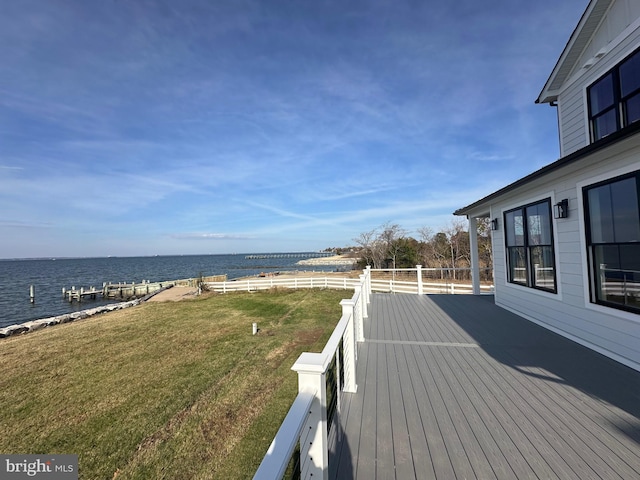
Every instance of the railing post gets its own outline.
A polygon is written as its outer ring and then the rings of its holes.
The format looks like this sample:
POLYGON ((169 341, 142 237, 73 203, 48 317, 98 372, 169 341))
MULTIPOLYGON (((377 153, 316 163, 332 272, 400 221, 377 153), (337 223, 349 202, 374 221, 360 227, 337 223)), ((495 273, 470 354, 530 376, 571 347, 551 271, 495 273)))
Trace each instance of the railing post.
POLYGON ((368 318, 368 311, 367 307, 368 299, 366 293, 366 275, 360 275, 360 283, 359 287, 360 297, 360 309, 361 311, 360 318, 365 319, 363 318, 368 318))
POLYGON ((422 270, 422 265, 416 265, 417 275, 418 295, 423 295, 424 293, 423 289, 422 270))
POLYGON ((350 320, 343 337, 343 360, 344 384, 343 388, 345 392, 353 393, 357 393, 356 372, 357 349, 356 340, 355 309, 355 301, 345 299, 340 302, 342 309, 342 314, 350 316, 350 320))
POLYGON ((301 443, 300 448, 301 478, 314 478, 328 480, 328 443, 326 378, 325 367, 322 354, 303 352, 292 368, 298 375, 299 392, 306 391, 316 391, 307 423, 309 432, 301 434, 301 438, 305 437, 309 440, 301 443))
POLYGON ((353 312, 354 318, 354 322, 356 330, 356 339, 359 343, 364 341, 364 327, 363 322, 364 318, 363 313, 363 305, 365 304, 362 292, 363 288, 362 283, 354 288, 355 292, 354 297, 358 298, 357 303, 354 304, 354 308, 353 312))
POLYGON ((365 291, 366 291, 365 296, 366 294, 366 303, 370 303, 370 297, 372 292, 371 287, 372 289, 371 280, 371 266, 367 265, 366 269, 367 271, 366 273, 367 279, 365 291))

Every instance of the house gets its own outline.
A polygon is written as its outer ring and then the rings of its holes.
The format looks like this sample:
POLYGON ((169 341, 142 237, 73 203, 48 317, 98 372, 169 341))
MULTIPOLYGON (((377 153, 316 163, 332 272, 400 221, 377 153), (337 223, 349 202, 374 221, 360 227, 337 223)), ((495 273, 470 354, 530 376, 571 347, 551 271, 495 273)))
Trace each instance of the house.
POLYGON ((455 212, 469 218, 475 291, 479 293, 476 218, 491 218, 494 261, 495 303, 500 306, 635 369, 640 371, 640 120, 640 3, 636 0, 591 0, 536 101, 557 107, 560 142, 560 159, 455 212))

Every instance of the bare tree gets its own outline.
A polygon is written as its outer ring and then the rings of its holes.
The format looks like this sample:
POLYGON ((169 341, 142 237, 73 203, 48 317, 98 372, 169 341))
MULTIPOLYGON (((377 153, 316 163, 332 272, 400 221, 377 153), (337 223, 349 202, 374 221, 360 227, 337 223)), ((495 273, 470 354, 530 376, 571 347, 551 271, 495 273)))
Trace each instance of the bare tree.
MULTIPOLYGON (((436 233, 429 227, 422 227, 417 230, 420 241, 407 236, 407 232, 400 225, 388 222, 375 229, 361 234, 355 241, 361 247, 360 256, 375 269, 404 267, 408 264, 420 263, 427 268, 441 268, 441 279, 446 274, 445 269, 451 269, 450 274, 454 280, 460 275, 455 269, 470 266, 471 260, 470 239, 466 221, 456 217, 446 226, 436 233)), ((486 268, 492 266, 491 234, 489 219, 480 218, 478 222, 478 249, 480 264, 486 268)))
POLYGON ((433 247, 432 243, 434 234, 433 233, 433 229, 425 226, 420 228, 417 230, 419 235, 421 244, 420 245, 419 258, 423 265, 429 267, 431 266, 431 261, 433 257, 433 247))
POLYGON ((456 273, 455 269, 458 267, 459 261, 465 259, 470 263, 470 257, 469 238, 468 233, 465 228, 465 221, 461 219, 453 219, 444 230, 443 232, 447 239, 449 250, 449 258, 454 280, 456 277, 456 273))
POLYGON ((374 268, 378 268, 375 265, 375 259, 376 255, 374 250, 376 249, 375 245, 377 237, 377 229, 373 229, 373 230, 366 232, 360 234, 357 238, 353 239, 356 244, 361 247, 360 255, 365 261, 367 265, 373 265, 374 268))
POLYGON ((389 221, 380 227, 381 232, 379 236, 380 241, 383 246, 386 259, 391 260, 393 269, 395 269, 398 255, 400 252, 401 246, 401 242, 397 241, 406 236, 406 231, 397 224, 392 224, 389 221))

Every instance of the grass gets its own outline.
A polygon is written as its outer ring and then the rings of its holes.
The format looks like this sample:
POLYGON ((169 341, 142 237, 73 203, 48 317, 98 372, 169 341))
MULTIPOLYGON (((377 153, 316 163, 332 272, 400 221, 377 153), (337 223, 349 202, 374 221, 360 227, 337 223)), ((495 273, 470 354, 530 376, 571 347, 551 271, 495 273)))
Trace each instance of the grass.
POLYGON ((0 381, 0 452, 8 453, 78 453, 81 479, 172 479, 251 478, 297 393, 297 375, 289 369, 302 351, 320 351, 341 315, 340 299, 350 296, 348 292, 325 290, 283 291, 218 295, 178 302, 148 303, 140 306, 0 341, 0 361, 4 368, 0 381), (252 322, 258 322, 260 334, 252 336, 252 322))

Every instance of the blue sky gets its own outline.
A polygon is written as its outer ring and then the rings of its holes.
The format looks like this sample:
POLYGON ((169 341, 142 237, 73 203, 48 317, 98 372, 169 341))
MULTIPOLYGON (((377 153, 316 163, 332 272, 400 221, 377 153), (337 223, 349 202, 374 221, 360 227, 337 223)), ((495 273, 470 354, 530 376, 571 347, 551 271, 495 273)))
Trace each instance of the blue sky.
POLYGON ((559 158, 555 108, 533 104, 587 4, 587 0, 467 0, 279 1, 263 0, 10 0, 0 3, 0 258, 301 251, 353 244, 356 236, 386 222, 398 223, 414 237, 421 226, 436 230, 453 220, 452 212, 559 158))

